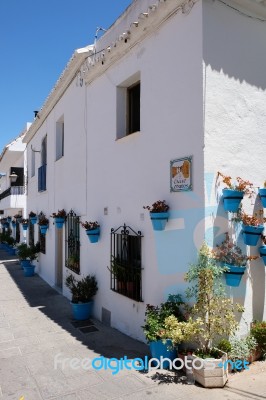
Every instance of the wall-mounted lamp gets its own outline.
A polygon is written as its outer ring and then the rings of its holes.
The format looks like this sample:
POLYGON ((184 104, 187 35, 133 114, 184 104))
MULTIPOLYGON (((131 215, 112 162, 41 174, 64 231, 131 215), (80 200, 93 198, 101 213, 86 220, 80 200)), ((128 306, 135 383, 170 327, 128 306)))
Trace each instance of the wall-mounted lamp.
POLYGON ((15 183, 17 181, 18 175, 14 172, 12 172, 9 176, 11 183, 15 183))

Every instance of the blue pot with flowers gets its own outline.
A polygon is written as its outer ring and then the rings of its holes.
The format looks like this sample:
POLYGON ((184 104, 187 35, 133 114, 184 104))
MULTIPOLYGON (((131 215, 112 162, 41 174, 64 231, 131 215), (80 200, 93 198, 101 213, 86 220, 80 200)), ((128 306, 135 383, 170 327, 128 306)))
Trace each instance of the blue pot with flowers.
POLYGON ((43 213, 39 218, 38 224, 40 229, 40 231, 42 235, 46 235, 49 225, 49 221, 45 216, 43 213))
POLYGON ((99 241, 100 233, 100 223, 99 225, 98 221, 90 222, 87 221, 83 222, 85 223, 81 222, 81 226, 85 229, 87 235, 91 243, 96 243, 99 241))
POLYGON ((246 181, 239 177, 236 178, 236 182, 232 182, 232 177, 223 175, 221 172, 218 172, 218 178, 221 177, 222 181, 226 186, 223 190, 223 202, 225 211, 230 212, 236 213, 240 207, 241 201, 245 194, 251 194, 253 190, 253 185, 250 181, 246 181))
POLYGON ((55 224, 57 229, 62 229, 66 218, 66 212, 63 208, 62 210, 58 210, 58 212, 51 215, 52 218, 54 218, 55 224))
POLYGON ((161 201, 161 200, 154 202, 151 206, 143 206, 143 208, 148 210, 150 213, 150 218, 152 223, 153 229, 153 230, 158 231, 164 231, 169 217, 169 206, 167 205, 165 200, 161 201))

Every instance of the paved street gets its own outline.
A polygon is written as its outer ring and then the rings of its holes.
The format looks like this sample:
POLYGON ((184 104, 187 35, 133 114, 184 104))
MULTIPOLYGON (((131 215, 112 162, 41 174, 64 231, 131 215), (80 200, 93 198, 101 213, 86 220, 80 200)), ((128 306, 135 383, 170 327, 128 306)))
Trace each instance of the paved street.
POLYGON ((128 337, 94 320, 80 326, 72 321, 69 301, 36 275, 31 278, 25 278, 17 261, 0 249, 0 396, 0 400, 18 400, 24 395, 24 400, 55 399, 60 400, 131 399, 176 400, 189 398, 195 400, 205 399, 210 397, 216 400, 229 399, 239 400, 248 399, 266 399, 266 362, 256 362, 250 370, 231 376, 228 385, 223 389, 205 389, 197 385, 186 385, 183 377, 166 371, 144 373, 124 370, 113 376, 112 371, 78 368, 70 368, 68 360, 63 365, 62 360, 76 358, 77 362, 88 358, 92 359, 99 356, 120 358, 125 356, 129 358, 142 357, 149 354, 147 346, 128 337), (54 363, 57 355, 58 363, 54 363))

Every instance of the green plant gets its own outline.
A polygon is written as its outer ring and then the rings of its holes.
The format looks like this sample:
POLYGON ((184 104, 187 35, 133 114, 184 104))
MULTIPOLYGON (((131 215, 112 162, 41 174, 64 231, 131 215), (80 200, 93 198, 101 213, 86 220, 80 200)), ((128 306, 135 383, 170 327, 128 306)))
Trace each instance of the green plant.
POLYGON ((40 245, 38 241, 35 245, 28 246, 26 243, 22 243, 17 246, 18 252, 19 253, 17 253, 20 260, 28 260, 33 261, 38 259, 38 254, 40 251, 40 245))
POLYGON ((231 350, 229 353, 229 357, 232 361, 239 360, 247 360, 252 352, 256 349, 257 345, 257 341, 256 340, 252 335, 249 335, 245 338, 239 338, 235 336, 233 336, 230 340, 231 350))
POLYGON ((227 298, 224 285, 221 282, 220 277, 226 269, 222 268, 216 260, 212 258, 211 252, 206 244, 203 244, 200 250, 197 263, 190 266, 189 270, 184 279, 193 285, 186 292, 188 299, 194 299, 195 303, 189 310, 192 317, 197 319, 201 328, 195 336, 195 340, 199 342, 201 349, 206 353, 211 350, 213 341, 219 339, 219 337, 231 335, 235 332, 238 326, 235 316, 234 311, 243 311, 243 307, 233 304, 231 299, 227 298))
POLYGON ((21 220, 22 225, 28 225, 28 221, 29 223, 28 219, 22 219, 22 222, 21 220))
POLYGON ((246 265, 248 260, 254 260, 258 258, 258 256, 247 256, 243 254, 242 255, 242 251, 239 246, 235 245, 232 241, 230 241, 229 235, 226 231, 225 235, 226 237, 224 241, 219 245, 218 244, 214 250, 213 248, 212 254, 213 258, 217 261, 228 264, 236 266, 244 266, 246 265))
POLYGON ((251 326, 251 330, 250 332, 252 336, 256 339, 258 346, 262 353, 264 358, 266 358, 266 321, 254 321, 251 326))
POLYGON ((159 201, 161 200, 157 201, 150 206, 143 206, 143 208, 148 210, 153 213, 167 212, 169 210, 169 206, 167 205, 165 200, 161 201, 159 201))
POLYGON ((59 212, 55 213, 56 212, 52 213, 51 217, 56 218, 65 218, 66 216, 66 212, 63 208, 62 210, 58 210, 58 211, 59 212))
POLYGON ((169 295, 167 301, 162 303, 158 306, 154 306, 149 304, 146 305, 145 320, 145 324, 146 325, 142 326, 145 335, 148 342, 161 340, 163 339, 167 339, 166 322, 165 323, 166 318, 172 316, 176 317, 178 321, 184 321, 184 317, 181 308, 184 304, 184 303, 180 295, 169 295))
POLYGON ((66 285, 70 290, 72 294, 72 302, 75 303, 85 303, 91 301, 92 297, 97 293, 98 289, 96 277, 93 275, 89 275, 79 280, 78 280, 71 274, 69 274, 66 279, 66 285))
POLYGON ((86 221, 83 223, 84 222, 80 222, 82 227, 86 230, 93 230, 100 227, 100 225, 97 221, 91 222, 86 221))
POLYGON ((36 217, 36 213, 35 213, 31 211, 29 214, 29 218, 31 218, 36 217))
POLYGON ((6 235, 5 237, 5 241, 9 246, 14 247, 15 247, 16 243, 16 240, 12 237, 10 235, 6 235))
POLYGON ((220 350, 228 354, 231 352, 231 344, 229 340, 224 338, 222 339, 218 342, 218 343, 216 347, 220 350))
POLYGON ((76 254, 74 254, 69 256, 66 262, 66 266, 74 271, 77 271, 78 273, 79 268, 79 264, 80 260, 79 256, 76 254))
POLYGON ((178 344, 182 342, 188 342, 193 339, 193 337, 201 332, 201 324, 199 320, 193 321, 191 317, 186 321, 179 321, 178 318, 173 315, 171 315, 164 319, 164 329, 160 332, 160 336, 166 339, 166 338, 171 339, 174 345, 178 344))

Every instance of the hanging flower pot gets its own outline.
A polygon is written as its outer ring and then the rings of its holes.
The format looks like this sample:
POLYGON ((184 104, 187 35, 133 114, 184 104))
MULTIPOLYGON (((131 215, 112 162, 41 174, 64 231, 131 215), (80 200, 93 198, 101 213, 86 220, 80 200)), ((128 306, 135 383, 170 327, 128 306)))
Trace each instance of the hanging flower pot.
POLYGON ((62 229, 63 225, 64 225, 65 219, 64 217, 55 217, 55 224, 58 229, 62 229))
POLYGON ((7 217, 7 222, 10 223, 12 219, 11 217, 7 217))
POLYGON ((266 187, 264 188, 260 188, 259 191, 259 196, 260 196, 263 207, 266 208, 266 187))
POLYGON ((48 229, 48 225, 40 225, 40 230, 41 234, 45 235, 46 234, 48 229))
POLYGON ((169 217, 169 213, 168 212, 154 213, 150 212, 150 216, 154 231, 162 231, 164 230, 169 217))
POLYGON ((30 217, 30 221, 32 225, 35 225, 37 222, 37 216, 33 217, 30 217))
POLYGON ((264 229, 264 226, 262 225, 253 226, 251 225, 245 225, 243 224, 242 230, 244 242, 247 245, 252 246, 256 246, 261 235, 264 229))
POLYGON ((226 283, 228 286, 237 287, 239 286, 243 275, 244 275, 246 268, 245 266, 241 267, 242 266, 235 266, 228 264, 224 264, 224 266, 228 268, 228 270, 224 272, 225 276, 226 283))
POLYGON ((23 224, 22 227, 24 231, 27 231, 28 227, 28 224, 23 224))
POLYGON ((100 232, 100 228, 98 227, 99 228, 88 230, 86 230, 86 233, 91 243, 97 243, 99 240, 100 232))
POLYGON ((259 248, 259 253, 262 258, 264 262, 265 267, 266 265, 266 245, 264 245, 259 248))
POLYGON ((152 204, 152 206, 145 206, 142 208, 147 209, 150 211, 150 216, 154 230, 158 231, 162 231, 164 230, 169 217, 169 207, 166 203, 165 200, 161 201, 160 200, 152 204))
POLYGON ((225 211, 230 212, 237 212, 244 195, 244 192, 236 190, 227 189, 223 189, 223 199, 224 207, 225 211))
POLYGON ((96 243, 99 241, 100 231, 100 226, 98 222, 97 221, 91 222, 86 221, 83 223, 84 222, 80 222, 82 226, 85 230, 88 237, 91 243, 96 243))

